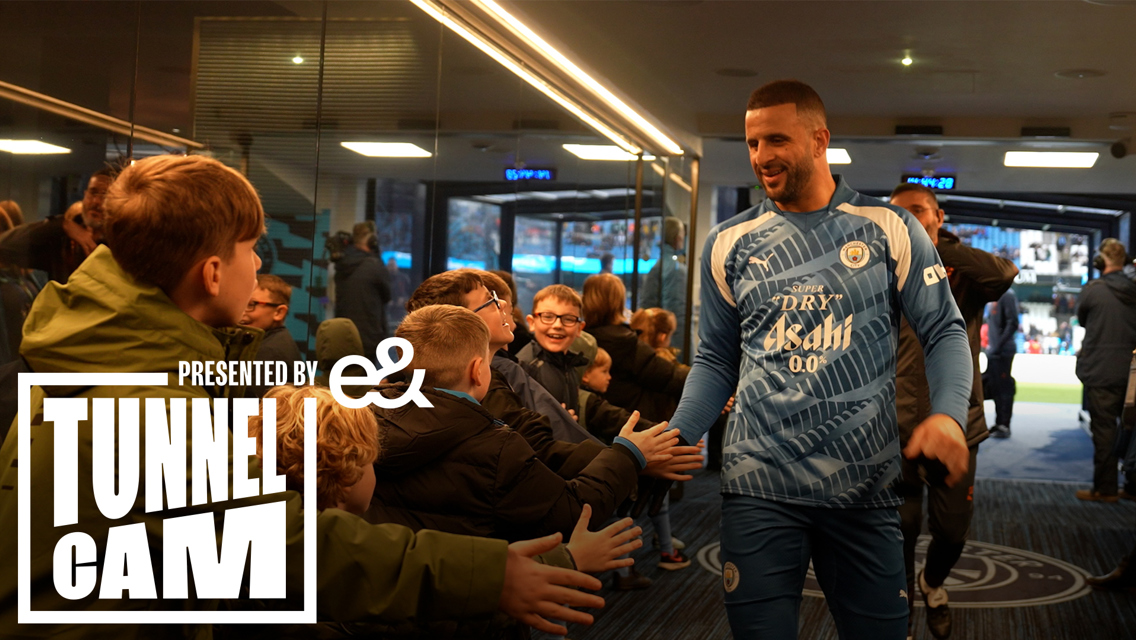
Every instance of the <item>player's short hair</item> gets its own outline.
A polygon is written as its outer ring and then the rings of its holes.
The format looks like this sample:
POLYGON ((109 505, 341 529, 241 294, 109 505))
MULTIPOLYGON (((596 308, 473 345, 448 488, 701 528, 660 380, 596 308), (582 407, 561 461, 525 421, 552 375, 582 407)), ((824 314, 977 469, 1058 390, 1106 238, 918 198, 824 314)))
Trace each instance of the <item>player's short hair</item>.
POLYGON ((669 216, 664 218, 663 223, 663 241, 667 244, 677 249, 681 248, 678 244, 679 233, 683 231, 685 226, 683 222, 676 217, 669 216))
POLYGON ((585 371, 585 374, 591 371, 612 363, 611 355, 604 348, 598 348, 595 356, 589 363, 585 371))
POLYGON ((587 325, 598 327, 614 324, 624 316, 626 290, 621 279, 613 274, 604 273, 590 276, 585 280, 583 290, 583 311, 587 325))
POLYGON ((910 183, 901 183, 894 188, 889 198, 890 201, 902 193, 915 192, 922 194, 928 198, 936 210, 940 207, 935 192, 930 188, 920 184, 910 183))
POLYGON ((677 320, 674 313, 662 308, 655 307, 636 310, 630 321, 630 326, 638 333, 640 341, 644 342, 654 349, 659 335, 664 334, 673 334, 677 327, 677 320))
POLYGON ((106 219, 104 226, 107 243, 120 266, 137 280, 156 285, 168 292, 178 285, 193 266, 203 259, 216 255, 226 261, 233 256, 237 243, 257 239, 265 230, 263 209, 255 190, 244 176, 216 160, 202 156, 163 155, 145 158, 124 169, 109 187, 104 204, 106 219))
POLYGON ((484 286, 490 291, 495 292, 501 301, 513 304, 514 297, 511 289, 506 281, 497 272, 491 271, 480 271, 478 273, 484 286))
POLYGON ((788 79, 774 81, 766 84, 752 92, 747 103, 746 111, 786 104, 794 104, 799 118, 813 120, 814 128, 818 129, 826 126, 826 112, 824 104, 819 95, 811 86, 797 80, 788 79))
POLYGON ((407 311, 412 312, 425 306, 434 305, 444 305, 465 306, 464 296, 484 285, 481 275, 481 271, 473 269, 456 269, 431 276, 420 284, 412 294, 406 304, 407 311))
POLYGON ((372 236, 376 236, 375 225, 373 221, 365 221, 354 224, 352 235, 352 240, 354 244, 367 244, 370 240, 372 236))
MULTIPOLYGON (((510 296, 510 303, 515 309, 518 304, 518 298, 515 280, 510 272, 502 270, 490 270, 487 272, 496 276, 508 287, 510 296)), ((502 291, 497 291, 499 297, 502 297, 502 291)), ((485 284, 488 288, 488 283, 485 284)))
MULTIPOLYGON (((350 409, 337 402, 328 388, 316 386, 296 387, 288 385, 271 388, 263 399, 276 398, 276 455, 277 471, 284 474, 289 488, 302 491, 304 474, 304 398, 315 398, 317 405, 317 463, 316 476, 318 509, 332 508, 343 501, 350 488, 360 481, 365 472, 365 467, 375 462, 380 452, 379 434, 376 419, 370 408, 350 409)), ((249 419, 249 435, 257 439, 257 454, 263 459, 263 420, 260 414, 249 419)))
POLYGON ((1127 261, 1127 253, 1123 244, 1118 240, 1114 238, 1107 238, 1101 242, 1099 252, 1109 266, 1118 267, 1123 266, 1127 261))
POLYGON ((271 297, 273 298, 272 302, 278 304, 289 305, 292 291, 292 287, 288 283, 278 276, 271 274, 258 274, 257 279, 257 286, 262 289, 269 292, 271 297))
POLYGON ((476 358, 487 357, 490 337, 488 326, 482 318, 463 306, 443 304, 424 306, 409 313, 396 330, 395 335, 409 341, 413 347, 413 357, 410 370, 424 369, 424 383, 428 386, 451 389, 463 382, 462 378, 470 362, 476 358))
POLYGON ((535 314, 538 306, 541 302, 547 299, 553 299, 569 305, 574 305, 578 308, 578 313, 582 314, 584 305, 581 296, 572 288, 562 284, 553 284, 543 288, 534 295, 532 313, 535 314))

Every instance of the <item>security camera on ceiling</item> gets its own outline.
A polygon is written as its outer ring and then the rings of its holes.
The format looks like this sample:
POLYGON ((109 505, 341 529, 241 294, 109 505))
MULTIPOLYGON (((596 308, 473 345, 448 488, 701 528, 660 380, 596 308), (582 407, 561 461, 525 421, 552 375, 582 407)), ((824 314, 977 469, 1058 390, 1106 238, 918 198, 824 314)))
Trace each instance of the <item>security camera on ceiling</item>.
POLYGON ((1126 138, 1117 141, 1112 144, 1110 148, 1111 155, 1115 158, 1120 159, 1128 155, 1129 147, 1131 143, 1131 139, 1126 138))

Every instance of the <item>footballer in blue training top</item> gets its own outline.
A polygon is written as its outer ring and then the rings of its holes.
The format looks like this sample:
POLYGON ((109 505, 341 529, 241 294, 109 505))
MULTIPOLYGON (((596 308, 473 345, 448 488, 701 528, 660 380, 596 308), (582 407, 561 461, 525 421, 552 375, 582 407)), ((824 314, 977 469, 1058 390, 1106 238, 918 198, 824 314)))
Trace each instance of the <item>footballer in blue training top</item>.
POLYGON ((795 638, 801 589, 811 559, 842 638, 905 638, 908 607, 897 506, 901 501, 889 486, 900 473, 900 448, 895 409, 895 367, 899 318, 904 314, 924 345, 933 414, 917 427, 904 454, 942 460, 954 481, 964 473, 969 459, 961 425, 966 425, 972 370, 967 333, 936 251, 920 224, 905 210, 857 193, 827 169, 828 136, 823 103, 812 88, 795 81, 775 81, 755 91, 746 110, 746 131, 751 163, 768 196, 763 202, 712 229, 701 257, 700 343, 682 399, 671 423, 687 442, 698 442, 732 394, 737 399, 724 436, 722 556, 727 609, 735 637, 795 638))

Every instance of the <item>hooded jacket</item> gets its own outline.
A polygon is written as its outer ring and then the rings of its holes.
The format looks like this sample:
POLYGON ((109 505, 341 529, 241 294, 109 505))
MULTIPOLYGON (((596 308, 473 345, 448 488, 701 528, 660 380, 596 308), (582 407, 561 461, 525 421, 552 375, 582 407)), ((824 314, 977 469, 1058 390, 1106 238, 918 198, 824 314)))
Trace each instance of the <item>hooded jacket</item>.
POLYGON ((1090 282, 1082 289, 1077 310, 1078 322, 1087 330, 1077 359, 1076 374, 1085 386, 1122 388, 1127 384, 1130 364, 1136 344, 1136 285, 1120 271, 1107 274, 1096 280, 1090 282))
MULTIPOLYGON (((973 362, 973 379, 965 431, 968 445, 975 446, 989 435, 983 410, 983 395, 978 356, 981 346, 980 335, 985 305, 998 300, 1010 287, 1018 271, 1011 261, 965 245, 953 234, 940 229, 937 251, 947 271, 952 294, 965 323, 973 362)), ((905 446, 914 428, 931 413, 931 406, 923 348, 906 318, 901 318, 901 322, 896 372, 896 404, 901 446, 905 446)))
POLYGON ((389 273, 376 254, 365 252, 354 246, 349 246, 339 261, 335 263, 336 300, 335 313, 336 317, 352 319, 360 333, 366 357, 374 359, 377 345, 391 335, 388 328, 385 307, 391 298, 389 273))
POLYGON ((690 368, 681 366, 658 355, 654 349, 639 340, 635 331, 627 324, 622 324, 588 328, 598 345, 609 353, 612 360, 611 374, 612 378, 605 397, 610 402, 629 411, 639 410, 644 417, 658 421, 665 419, 656 414, 657 402, 646 390, 667 395, 677 400, 681 395, 690 368))
MULTIPOLYGON (((219 361, 248 360, 259 344, 262 332, 248 328, 213 329, 183 313, 159 288, 141 284, 122 271, 106 247, 98 247, 64 285, 50 283, 38 297, 27 319, 22 353, 35 372, 163 372, 176 376, 179 361, 219 361)), ((316 535, 318 609, 326 618, 401 624, 428 620, 487 617, 496 610, 503 582, 507 548, 503 542, 428 532, 414 533, 402 526, 373 526, 350 514, 332 509, 318 514, 316 535)), ((18 461, 30 469, 32 494, 31 607, 38 610, 147 610, 169 605, 169 601, 133 600, 128 602, 98 599, 97 594, 75 601, 63 599, 53 588, 53 550, 60 537, 77 528, 92 536, 99 549, 105 549, 109 527, 139 523, 146 525, 152 561, 159 570, 162 562, 162 512, 145 513, 142 487, 134 505, 124 517, 110 522, 100 514, 91 486, 93 429, 89 420, 78 425, 78 526, 54 528, 52 509, 36 506, 50 503, 54 470, 54 430, 43 425, 43 402, 46 394, 78 398, 111 397, 209 398, 238 397, 240 389, 175 384, 153 387, 34 387, 31 394, 31 459, 18 461)), ((209 625, 17 625, 17 491, 18 425, 14 425, 0 452, 0 558, 0 634, 4 637, 210 638, 209 625)), ((303 525, 300 495, 292 491, 281 494, 225 502, 214 512, 217 531, 223 531, 224 509, 285 499, 288 596, 295 597, 302 582, 303 525)), ((189 599, 181 603, 186 610, 214 610, 218 601, 189 599)), ((178 516, 212 511, 213 505, 179 508, 178 516)), ((249 478, 260 478, 259 465, 250 457, 249 478)), ((140 478, 145 478, 145 456, 140 461, 140 478)))
MULTIPOLYGON (((543 464, 525 439, 473 401, 442 390, 423 387, 422 392, 434 406, 422 409, 411 403, 396 409, 376 408, 383 453, 375 465, 377 484, 366 518, 372 522, 393 522, 417 529, 430 528, 457 533, 519 540, 561 532, 569 536, 585 503, 592 505, 591 529, 598 529, 636 486, 638 467, 634 454, 620 444, 600 452, 571 481, 564 478, 543 464)), ((379 392, 390 398, 402 396, 408 386, 404 383, 382 385, 379 392)))

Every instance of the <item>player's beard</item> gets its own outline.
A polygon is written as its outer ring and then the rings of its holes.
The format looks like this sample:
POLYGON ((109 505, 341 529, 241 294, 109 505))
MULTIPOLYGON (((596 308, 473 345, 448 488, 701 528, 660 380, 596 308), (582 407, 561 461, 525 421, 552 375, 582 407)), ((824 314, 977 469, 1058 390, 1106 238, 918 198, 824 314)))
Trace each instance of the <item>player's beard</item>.
POLYGON ((813 175, 814 169, 810 155, 805 155, 801 160, 794 164, 788 166, 780 162, 772 165, 784 167, 785 178, 783 186, 778 189, 770 189, 766 183, 763 175, 761 181, 768 197, 781 206, 791 206, 803 198, 813 175))

